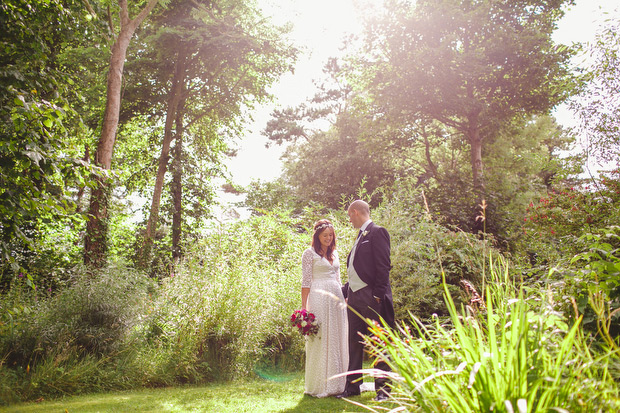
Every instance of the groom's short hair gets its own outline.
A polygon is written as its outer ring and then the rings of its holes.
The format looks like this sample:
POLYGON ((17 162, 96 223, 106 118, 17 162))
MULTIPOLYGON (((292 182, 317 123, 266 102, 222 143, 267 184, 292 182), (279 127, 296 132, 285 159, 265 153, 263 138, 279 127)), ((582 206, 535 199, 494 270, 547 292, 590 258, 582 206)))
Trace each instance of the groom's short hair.
POLYGON ((362 200, 355 200, 350 204, 349 209, 354 209, 363 214, 366 215, 370 216, 370 209, 369 204, 362 200))

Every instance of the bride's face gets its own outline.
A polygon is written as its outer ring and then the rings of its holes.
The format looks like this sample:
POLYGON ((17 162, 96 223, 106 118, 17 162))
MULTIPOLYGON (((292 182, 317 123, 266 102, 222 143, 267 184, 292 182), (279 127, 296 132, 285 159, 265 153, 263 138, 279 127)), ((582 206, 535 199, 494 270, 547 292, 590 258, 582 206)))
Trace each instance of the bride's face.
POLYGON ((333 228, 326 228, 323 232, 319 234, 319 240, 321 244, 321 245, 325 250, 331 244, 335 236, 333 228))

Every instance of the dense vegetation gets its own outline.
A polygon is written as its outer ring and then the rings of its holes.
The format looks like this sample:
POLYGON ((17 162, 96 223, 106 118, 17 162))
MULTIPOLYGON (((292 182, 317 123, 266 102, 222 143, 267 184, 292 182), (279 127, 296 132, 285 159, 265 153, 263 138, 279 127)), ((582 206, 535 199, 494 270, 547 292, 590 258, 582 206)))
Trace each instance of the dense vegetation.
POLYGON ((315 98, 298 107, 275 110, 263 133, 275 144, 287 144, 282 177, 272 182, 254 182, 247 188, 226 187, 246 194, 242 205, 253 212, 248 220, 213 220, 216 184, 227 176, 221 160, 234 153, 234 137, 241 135, 253 107, 271 98, 268 87, 293 66, 297 53, 284 28, 270 24, 255 3, 240 0, 139 2, 9 0, 0 5, 3 26, 0 79, 0 403, 80 393, 227 380, 251 375, 270 376, 303 368, 304 341, 288 325, 289 314, 300 305, 300 255, 310 242, 312 222, 325 216, 335 223, 340 251, 348 251, 355 237, 344 210, 352 198, 370 201, 374 220, 389 229, 392 245, 392 281, 399 328, 393 331, 377 327, 368 344, 393 365, 397 403, 410 410, 437 411, 546 411, 553 408, 609 412, 618 409, 620 286, 620 173, 618 167, 618 22, 608 21, 593 45, 582 45, 594 59, 590 68, 572 68, 570 61, 580 47, 555 44, 550 36, 569 1, 388 1, 369 20, 364 36, 343 59, 329 59, 315 98), (573 131, 558 126, 550 111, 561 102, 569 102, 581 124, 573 131), (586 158, 607 161, 608 170, 585 178, 586 158), (588 140, 585 154, 575 147, 577 131, 588 140))

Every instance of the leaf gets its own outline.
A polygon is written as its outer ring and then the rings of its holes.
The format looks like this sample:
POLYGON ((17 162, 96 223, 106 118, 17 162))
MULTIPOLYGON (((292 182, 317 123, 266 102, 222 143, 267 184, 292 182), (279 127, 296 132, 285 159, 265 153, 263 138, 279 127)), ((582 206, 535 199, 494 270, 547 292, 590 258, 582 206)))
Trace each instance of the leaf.
POLYGON ((23 152, 26 156, 32 160, 35 164, 39 165, 39 162, 44 159, 42 155, 39 152, 35 151, 26 151, 24 152, 23 152))

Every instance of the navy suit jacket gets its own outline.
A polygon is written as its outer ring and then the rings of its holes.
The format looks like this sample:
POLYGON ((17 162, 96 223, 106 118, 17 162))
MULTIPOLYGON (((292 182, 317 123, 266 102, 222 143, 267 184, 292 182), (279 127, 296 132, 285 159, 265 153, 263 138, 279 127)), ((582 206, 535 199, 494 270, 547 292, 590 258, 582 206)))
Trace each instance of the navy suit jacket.
MULTIPOLYGON (((353 265, 361 280, 365 282, 372 290, 372 295, 381 299, 381 315, 389 325, 394 326, 394 316, 393 301, 389 275, 391 269, 390 250, 390 237, 386 229, 371 222, 366 229, 365 235, 362 234, 357 244, 355 252, 353 265)), ((348 291, 348 282, 343 289, 346 298, 348 291)), ((351 265, 350 254, 347 258, 347 267, 351 265)))

